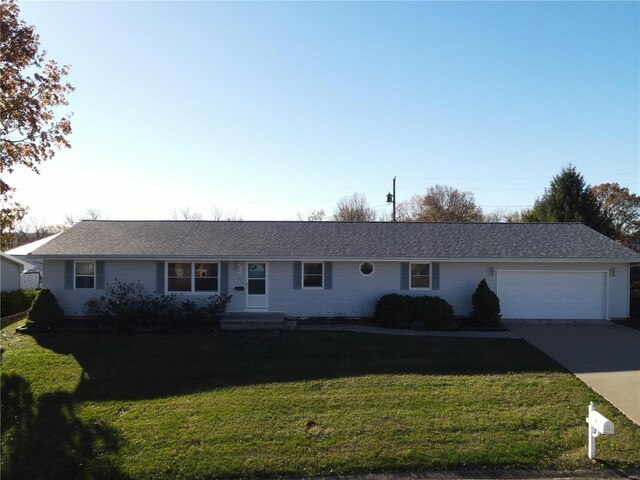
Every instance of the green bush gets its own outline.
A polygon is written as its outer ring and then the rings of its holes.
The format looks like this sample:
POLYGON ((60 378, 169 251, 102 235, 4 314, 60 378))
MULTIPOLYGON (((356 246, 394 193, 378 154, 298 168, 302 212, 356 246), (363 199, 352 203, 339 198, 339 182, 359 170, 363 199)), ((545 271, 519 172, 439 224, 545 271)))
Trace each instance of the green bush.
POLYGON ((142 283, 138 281, 127 283, 115 279, 112 284, 108 284, 105 290, 105 295, 89 300, 85 303, 84 312, 89 316, 103 320, 113 321, 117 327, 123 329, 156 327, 161 324, 169 323, 179 313, 179 308, 176 304, 176 295, 166 295, 158 296, 148 291, 142 283))
POLYGON ((213 295, 204 303, 197 303, 188 299, 180 302, 177 295, 157 295, 148 291, 144 285, 138 281, 127 283, 115 279, 113 283, 106 286, 105 295, 88 300, 84 306, 84 313, 88 316, 104 321, 113 322, 116 327, 121 329, 144 328, 163 326, 182 326, 189 322, 193 324, 215 324, 224 312, 232 295, 213 295))
POLYGON ((449 303, 437 296, 412 296, 393 294, 383 296, 377 303, 374 315, 374 322, 389 328, 408 328, 411 324, 412 328, 418 321, 423 328, 432 330, 449 328, 455 318, 453 308, 449 303))
POLYGON ((182 302, 183 317, 188 320, 194 321, 197 323, 205 323, 219 321, 224 313, 233 295, 225 294, 219 295, 212 295, 205 304, 199 304, 191 300, 186 300, 182 302))
POLYGON ((474 323, 479 326, 489 327, 498 326, 501 318, 500 309, 500 304, 498 296, 490 289, 485 279, 482 279, 472 296, 472 300, 473 310, 471 314, 471 318, 474 323))
POLYGON ((0 316, 3 317, 9 316, 14 314, 27 311, 38 294, 38 290, 16 290, 12 291, 4 291, 0 292, 0 316))
POLYGON ((374 315, 374 322, 389 328, 407 328, 409 324, 415 319, 414 316, 413 307, 407 299, 409 297, 396 294, 390 294, 384 296, 379 299, 376 305, 374 315))
POLYGON ((417 320, 421 321, 425 329, 430 330, 439 330, 448 329, 454 321, 454 312, 453 308, 449 303, 437 296, 422 296, 420 297, 415 297, 417 320))
POLYGON ((64 312, 58 304, 57 300, 52 292, 48 289, 41 289, 38 293, 27 313, 27 324, 30 329, 46 330, 59 323, 64 319, 64 312))

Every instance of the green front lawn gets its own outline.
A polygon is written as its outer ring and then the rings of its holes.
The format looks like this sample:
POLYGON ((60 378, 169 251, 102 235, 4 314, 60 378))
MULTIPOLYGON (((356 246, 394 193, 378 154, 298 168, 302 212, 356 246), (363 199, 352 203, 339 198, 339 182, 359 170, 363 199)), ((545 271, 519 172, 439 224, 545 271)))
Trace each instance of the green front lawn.
POLYGON ((6 349, 2 372, 2 477, 7 478, 190 478, 295 476, 397 470, 490 468, 574 469, 595 468, 586 457, 586 414, 589 401, 596 400, 599 410, 615 422, 616 435, 599 440, 599 455, 609 467, 640 466, 640 429, 571 375, 523 341, 380 336, 342 333, 285 333, 279 337, 221 336, 208 332, 180 332, 145 334, 54 333, 32 337, 13 334, 13 328, 2 330, 2 345, 6 349))

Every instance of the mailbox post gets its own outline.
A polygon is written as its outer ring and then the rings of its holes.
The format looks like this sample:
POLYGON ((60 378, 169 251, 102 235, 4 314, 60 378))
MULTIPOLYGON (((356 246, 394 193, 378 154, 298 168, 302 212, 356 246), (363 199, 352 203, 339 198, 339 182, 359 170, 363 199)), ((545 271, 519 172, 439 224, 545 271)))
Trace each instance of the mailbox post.
POLYGON ((588 423, 588 455, 590 459, 594 459, 596 456, 596 438, 601 435, 605 435, 614 434, 614 423, 595 410, 594 402, 590 402, 589 407, 589 414, 585 421, 588 423))

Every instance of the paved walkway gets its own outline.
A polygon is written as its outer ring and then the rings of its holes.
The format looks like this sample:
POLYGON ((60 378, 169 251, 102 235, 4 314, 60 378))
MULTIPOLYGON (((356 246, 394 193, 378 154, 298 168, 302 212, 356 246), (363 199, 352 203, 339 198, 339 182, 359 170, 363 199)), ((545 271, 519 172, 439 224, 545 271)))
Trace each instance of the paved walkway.
POLYGON ((640 478, 640 469, 633 468, 622 470, 613 469, 593 470, 566 471, 534 470, 470 470, 407 472, 342 475, 315 477, 300 477, 291 480, 474 480, 489 479, 512 480, 563 480, 578 479, 582 480, 615 479, 631 479, 636 480, 640 478))
POLYGON ((541 323, 509 323, 508 327, 515 333, 551 357, 573 373, 581 380, 614 405, 635 423, 640 425, 640 331, 609 322, 568 323, 556 324, 545 322, 541 323))
POLYGON ((452 337, 463 338, 489 338, 512 339, 520 339, 518 335, 510 331, 458 331, 452 332, 442 331, 423 331, 386 328, 362 325, 336 324, 298 324, 296 329, 300 331, 346 331, 360 333, 406 336, 452 337))

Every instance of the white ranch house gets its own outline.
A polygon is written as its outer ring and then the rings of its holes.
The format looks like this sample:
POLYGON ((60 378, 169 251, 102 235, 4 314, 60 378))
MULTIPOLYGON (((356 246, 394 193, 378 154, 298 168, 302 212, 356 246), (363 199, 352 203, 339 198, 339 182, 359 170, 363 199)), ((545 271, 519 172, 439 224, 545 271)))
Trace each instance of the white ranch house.
POLYGON ((233 294, 228 312, 260 311, 281 312, 290 317, 329 316, 359 317, 372 315, 377 299, 386 294, 437 295, 449 302, 459 316, 471 313, 471 295, 483 278, 500 299, 503 319, 557 319, 608 320, 628 317, 630 265, 640 263, 640 255, 579 223, 443 223, 235 221, 83 221, 30 253, 43 261, 45 286, 53 292, 67 315, 82 315, 85 301, 104 293, 105 286, 117 279, 125 282, 140 281, 151 291, 160 294, 176 293, 191 299, 204 299, 215 293, 233 294))

